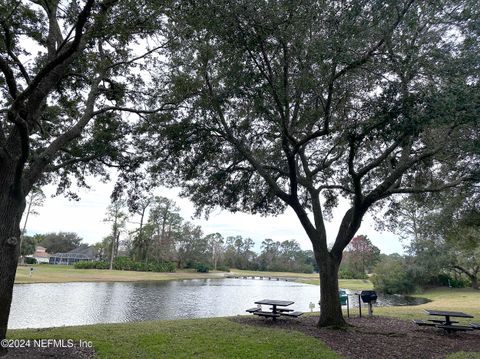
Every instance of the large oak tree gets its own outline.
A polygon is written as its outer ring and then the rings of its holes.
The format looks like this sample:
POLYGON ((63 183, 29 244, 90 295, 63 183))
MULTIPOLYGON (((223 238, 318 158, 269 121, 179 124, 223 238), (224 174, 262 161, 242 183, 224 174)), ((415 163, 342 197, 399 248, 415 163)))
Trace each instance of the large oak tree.
POLYGON ((84 177, 90 174, 108 177, 105 166, 126 166, 128 145, 127 140, 131 122, 120 113, 147 113, 156 111, 153 90, 145 90, 149 82, 139 76, 161 46, 158 31, 163 19, 159 13, 161 7, 159 2, 140 1, 92 0, 76 1, 44 0, 40 1, 2 0, 0 4, 0 269, 0 339, 5 339, 17 262, 20 251, 20 221, 25 208, 25 198, 34 187, 57 181, 59 192, 67 191, 73 180, 80 186, 86 185, 84 177))
POLYGON ((468 141, 477 130, 478 120, 478 9, 473 1, 310 1, 253 1, 217 0, 176 4, 169 17, 169 41, 168 101, 188 97, 178 109, 166 116, 155 116, 138 128, 140 149, 152 154, 151 174, 164 182, 181 186, 202 212, 215 207, 261 214, 278 214, 288 206, 293 209, 311 241, 320 272, 321 311, 319 325, 344 325, 338 294, 338 270, 343 251, 358 230, 364 216, 371 207, 383 205, 394 194, 439 191, 471 178, 475 163, 470 155, 457 146, 458 141, 468 141), (341 196, 350 202, 329 249, 325 222, 341 196))

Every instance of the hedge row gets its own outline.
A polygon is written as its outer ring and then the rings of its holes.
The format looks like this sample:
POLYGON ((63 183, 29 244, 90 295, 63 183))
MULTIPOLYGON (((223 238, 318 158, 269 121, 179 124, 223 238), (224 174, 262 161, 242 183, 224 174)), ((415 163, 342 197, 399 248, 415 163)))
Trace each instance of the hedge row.
MULTIPOLYGON (((147 263, 141 262, 136 262, 131 259, 127 257, 118 257, 114 259, 113 265, 113 269, 118 270, 140 271, 161 272, 175 272, 176 268, 176 262, 151 262, 147 263)), ((81 261, 74 264, 75 269, 109 269, 109 262, 103 261, 81 261)))

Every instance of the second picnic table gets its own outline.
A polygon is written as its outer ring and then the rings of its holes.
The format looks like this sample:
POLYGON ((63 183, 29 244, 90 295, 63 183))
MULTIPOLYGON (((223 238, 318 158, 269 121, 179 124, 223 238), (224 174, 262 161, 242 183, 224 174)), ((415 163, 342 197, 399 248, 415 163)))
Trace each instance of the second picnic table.
POLYGON ((445 317, 444 321, 440 319, 438 320, 434 319, 428 320, 433 323, 431 324, 421 321, 414 321, 416 324, 421 325, 434 326, 441 329, 445 330, 449 333, 459 331, 468 331, 476 329, 472 326, 454 325, 459 321, 454 321, 450 319, 451 317, 458 318, 473 318, 473 316, 462 312, 447 311, 429 310, 425 310, 426 313, 432 316, 436 316, 445 317))
POLYGON ((445 320, 430 320, 430 321, 442 324, 443 325, 451 325, 454 323, 459 323, 451 320, 450 317, 467 318, 473 318, 473 316, 462 312, 447 311, 429 310, 425 310, 429 315, 436 316, 441 316, 445 317, 445 320))

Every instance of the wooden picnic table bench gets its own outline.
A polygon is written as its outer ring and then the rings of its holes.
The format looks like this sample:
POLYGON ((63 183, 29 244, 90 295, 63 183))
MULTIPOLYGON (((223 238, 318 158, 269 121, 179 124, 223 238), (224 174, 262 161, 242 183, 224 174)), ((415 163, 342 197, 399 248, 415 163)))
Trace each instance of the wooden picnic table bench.
POLYGON ((280 317, 281 314, 277 313, 270 312, 258 310, 258 311, 253 312, 254 316, 255 315, 266 317, 272 317, 274 320, 276 317, 280 317))
MULTIPOLYGON (((445 320, 444 320, 428 319, 429 322, 437 323, 442 324, 446 323, 445 322, 445 320)), ((454 321, 450 320, 449 323, 459 323, 458 321, 454 321)))
MULTIPOLYGON (((291 312, 295 311, 293 309, 285 308, 276 308, 276 311, 280 313, 291 312)), ((270 309, 273 310, 273 307, 270 309)))
POLYGON ((303 312, 298 311, 295 311, 291 312, 285 312, 281 314, 284 316, 295 317, 295 318, 300 316, 304 314, 303 312))
POLYGON ((261 308, 257 307, 252 307, 254 308, 250 308, 246 310, 246 312, 253 313, 261 310, 261 308))
POLYGON ((437 328, 439 328, 443 329, 449 333, 455 332, 458 331, 470 331, 474 330, 474 328, 470 326, 451 325, 437 325, 437 328))

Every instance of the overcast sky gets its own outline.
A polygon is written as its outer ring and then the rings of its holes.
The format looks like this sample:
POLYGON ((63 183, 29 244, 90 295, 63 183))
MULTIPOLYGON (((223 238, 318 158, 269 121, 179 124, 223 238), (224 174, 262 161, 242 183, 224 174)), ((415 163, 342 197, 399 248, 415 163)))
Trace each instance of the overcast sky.
MULTIPOLYGON (((27 224, 27 234, 54 232, 62 231, 75 232, 81 236, 86 243, 92 244, 100 241, 109 234, 111 224, 104 222, 106 209, 110 202, 110 195, 114 183, 104 184, 91 179, 90 184, 94 184, 90 190, 82 190, 78 192, 81 198, 79 202, 68 200, 62 197, 50 197, 54 192, 54 186, 43 188, 47 196, 44 206, 38 209, 39 215, 30 217, 27 224)), ((178 190, 165 188, 157 191, 156 194, 173 199, 181 209, 180 213, 184 219, 201 226, 205 234, 217 232, 225 236, 239 235, 252 238, 256 243, 256 251, 260 251, 260 244, 266 237, 278 241, 296 239, 303 249, 311 249, 311 244, 296 216, 293 211, 289 209, 282 215, 275 217, 264 217, 240 213, 232 213, 218 210, 211 213, 208 220, 201 218, 192 218, 194 211, 193 204, 187 199, 177 197, 178 190)), ((375 230, 372 218, 367 215, 357 233, 367 235, 376 246, 384 253, 403 253, 403 247, 396 235, 388 232, 379 232, 375 230)), ((335 212, 331 222, 326 223, 329 242, 333 241, 343 214, 346 209, 346 204, 339 206, 335 212)), ((133 222, 139 218, 132 217, 133 222)), ((135 228, 133 223, 128 227, 135 228)))

